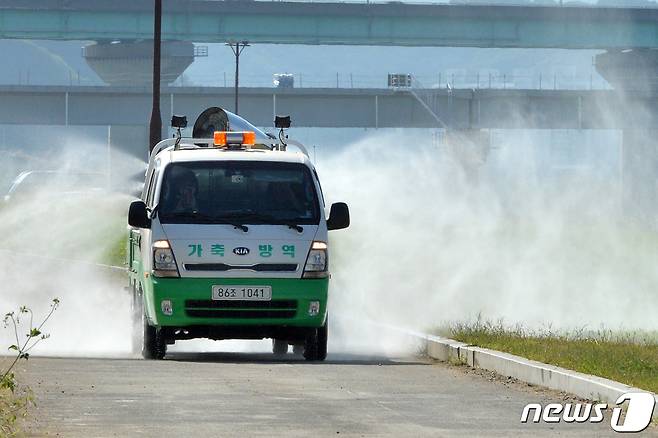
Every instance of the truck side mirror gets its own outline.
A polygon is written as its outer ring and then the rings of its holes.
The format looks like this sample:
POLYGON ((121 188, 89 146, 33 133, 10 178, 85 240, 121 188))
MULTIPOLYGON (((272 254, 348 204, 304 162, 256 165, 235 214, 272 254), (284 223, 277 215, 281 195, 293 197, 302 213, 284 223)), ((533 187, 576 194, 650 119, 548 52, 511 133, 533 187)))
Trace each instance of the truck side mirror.
POLYGON ((133 227, 140 228, 151 228, 151 220, 148 216, 146 204, 141 200, 134 200, 130 205, 128 216, 128 224, 133 227))
POLYGON ((329 217, 327 220, 327 230, 334 230, 343 229, 349 227, 350 223, 350 219, 349 210, 347 204, 341 202, 332 204, 329 217))

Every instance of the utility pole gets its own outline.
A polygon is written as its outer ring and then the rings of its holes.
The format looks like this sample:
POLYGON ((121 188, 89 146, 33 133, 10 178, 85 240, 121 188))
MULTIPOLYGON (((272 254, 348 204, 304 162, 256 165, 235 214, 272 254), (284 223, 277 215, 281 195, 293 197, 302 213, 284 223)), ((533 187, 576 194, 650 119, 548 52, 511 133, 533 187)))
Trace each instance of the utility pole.
POLYGON ((162 7, 162 0, 155 0, 154 15, 153 66, 153 79, 152 83, 153 87, 152 95, 153 99, 152 106, 152 111, 150 121, 150 130, 149 153, 152 152, 156 144, 160 141, 162 133, 162 122, 160 110, 160 90, 161 68, 161 29, 162 7))
POLYGON ((239 77, 239 59, 243 49, 251 45, 246 41, 239 41, 237 42, 227 42, 226 45, 230 46, 235 56, 235 91, 234 89, 235 101, 234 110, 235 114, 239 114, 238 111, 238 99, 239 77))

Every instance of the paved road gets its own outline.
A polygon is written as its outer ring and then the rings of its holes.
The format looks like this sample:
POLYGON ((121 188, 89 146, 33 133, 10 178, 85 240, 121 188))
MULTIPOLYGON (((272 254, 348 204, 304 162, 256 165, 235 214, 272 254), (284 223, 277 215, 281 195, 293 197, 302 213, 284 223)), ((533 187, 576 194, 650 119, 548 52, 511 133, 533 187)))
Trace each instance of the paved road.
POLYGON ((357 436, 459 436, 573 435, 588 436, 610 434, 609 425, 524 425, 518 422, 523 406, 530 402, 564 401, 560 394, 530 388, 525 385, 492 379, 460 367, 427 362, 420 359, 392 359, 351 355, 332 355, 325 363, 306 363, 300 360, 273 360, 272 356, 261 353, 171 353, 167 360, 158 362, 124 359, 72 359, 32 358, 22 378, 34 388, 38 400, 37 421, 31 428, 33 435, 57 435, 69 437, 116 436, 357 436))

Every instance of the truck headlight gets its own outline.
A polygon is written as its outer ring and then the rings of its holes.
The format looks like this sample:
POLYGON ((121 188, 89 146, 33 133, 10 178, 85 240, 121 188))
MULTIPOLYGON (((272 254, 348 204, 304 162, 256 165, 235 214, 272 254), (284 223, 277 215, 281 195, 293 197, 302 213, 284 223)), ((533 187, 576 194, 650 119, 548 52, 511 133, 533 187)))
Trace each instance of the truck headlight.
POLYGON ((173 252, 167 240, 160 240, 153 243, 153 260, 154 266, 153 275, 160 277, 179 277, 179 274, 173 252))
POLYGON ((327 244, 324 242, 314 241, 309 252, 304 269, 303 278, 326 278, 328 275, 328 263, 327 244))

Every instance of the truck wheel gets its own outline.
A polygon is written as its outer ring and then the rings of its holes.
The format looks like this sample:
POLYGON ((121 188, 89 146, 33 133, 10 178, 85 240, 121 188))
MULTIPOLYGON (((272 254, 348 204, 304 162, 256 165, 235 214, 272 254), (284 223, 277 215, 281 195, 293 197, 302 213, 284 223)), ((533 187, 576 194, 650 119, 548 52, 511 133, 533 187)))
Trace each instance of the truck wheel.
POLYGON ((131 316, 132 330, 131 334, 132 350, 133 354, 138 354, 142 348, 143 338, 143 322, 144 312, 141 291, 136 288, 135 285, 131 285, 131 316))
POLYGON ((304 347, 304 358, 308 361, 322 361, 326 359, 327 353, 327 340, 328 336, 327 321, 325 325, 313 331, 313 332, 306 340, 304 347))
POLYGON ((302 344, 297 344, 293 345, 293 354, 297 356, 302 356, 304 352, 304 345, 302 344))
POLYGON ((143 345, 142 354, 143 358, 148 360, 151 359, 160 360, 165 358, 167 346, 164 338, 162 335, 161 331, 156 328, 149 325, 145 317, 144 319, 143 328, 144 326, 143 345))
POLYGON ((318 344, 317 355, 316 360, 323 361, 326 359, 327 355, 328 327, 328 322, 325 322, 324 326, 320 327, 318 330, 318 344))
POLYGON ((277 339, 273 339, 272 342, 272 347, 274 355, 278 356, 282 356, 288 353, 288 342, 281 340, 277 339))

